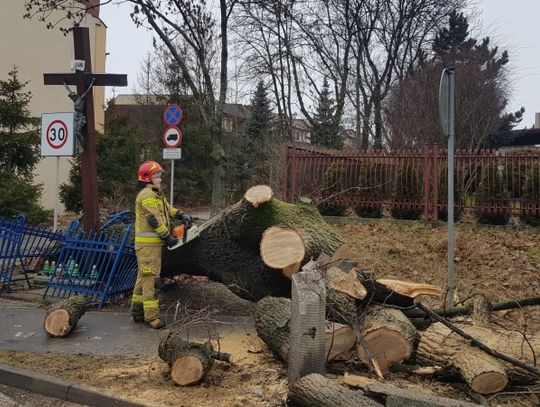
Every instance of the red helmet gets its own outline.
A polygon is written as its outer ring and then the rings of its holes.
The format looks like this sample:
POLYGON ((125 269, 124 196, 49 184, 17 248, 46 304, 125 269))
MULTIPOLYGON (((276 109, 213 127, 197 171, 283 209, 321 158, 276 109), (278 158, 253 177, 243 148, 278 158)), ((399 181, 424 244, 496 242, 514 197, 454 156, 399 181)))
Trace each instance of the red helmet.
POLYGON ((140 181, 149 183, 152 182, 152 177, 156 174, 162 172, 163 170, 159 163, 152 161, 144 161, 140 166, 138 170, 138 180, 140 181))

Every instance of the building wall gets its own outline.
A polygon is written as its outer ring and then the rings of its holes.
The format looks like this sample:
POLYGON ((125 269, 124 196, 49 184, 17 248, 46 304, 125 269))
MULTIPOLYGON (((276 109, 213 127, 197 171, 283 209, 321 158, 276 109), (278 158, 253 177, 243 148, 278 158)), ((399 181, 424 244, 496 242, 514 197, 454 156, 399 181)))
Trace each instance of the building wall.
MULTIPOLYGON (((0 0, 0 78, 6 79, 8 72, 17 66, 20 81, 29 81, 25 89, 32 92, 32 99, 29 107, 33 116, 38 117, 45 112, 73 112, 73 106, 63 86, 44 86, 43 81, 43 73, 70 72, 70 61, 74 59, 73 40, 72 34, 66 36, 58 29, 47 29, 45 25, 35 17, 29 20, 21 18, 25 12, 24 0, 0 0)), ((105 53, 106 27, 100 19, 93 16, 87 16, 81 25, 89 28, 92 56, 93 72, 105 72, 105 53)), ((55 201, 55 187, 56 157, 49 157, 41 160, 35 171, 35 182, 44 184, 42 203, 45 208, 53 209, 55 201)), ((104 116, 104 88, 94 88, 95 124, 98 131, 103 130, 104 116)), ((67 180, 70 168, 69 159, 62 157, 60 161, 60 184, 67 180)))

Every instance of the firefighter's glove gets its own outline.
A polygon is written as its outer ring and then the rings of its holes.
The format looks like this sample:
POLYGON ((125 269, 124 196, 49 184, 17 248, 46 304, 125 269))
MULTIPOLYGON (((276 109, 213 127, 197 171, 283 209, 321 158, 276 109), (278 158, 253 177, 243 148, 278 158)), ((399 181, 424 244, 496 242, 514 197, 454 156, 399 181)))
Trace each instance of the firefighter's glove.
POLYGON ((166 238, 165 241, 168 248, 172 247, 178 243, 178 239, 175 237, 169 234, 166 238))
POLYGON ((193 218, 192 216, 187 214, 183 214, 182 216, 181 214, 181 219, 185 226, 189 229, 193 224, 193 218))

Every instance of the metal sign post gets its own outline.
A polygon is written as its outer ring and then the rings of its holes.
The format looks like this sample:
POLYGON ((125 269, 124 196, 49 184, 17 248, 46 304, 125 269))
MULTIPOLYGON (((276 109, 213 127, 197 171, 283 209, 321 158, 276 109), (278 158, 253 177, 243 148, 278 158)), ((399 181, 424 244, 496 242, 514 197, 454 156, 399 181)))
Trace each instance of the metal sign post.
POLYGON ((53 230, 57 231, 59 207, 59 191, 60 159, 61 156, 73 156, 75 143, 73 132, 74 113, 42 113, 41 130, 41 155, 44 157, 56 157, 55 203, 54 211, 53 230))
POLYGON ((448 169, 448 188, 447 217, 448 239, 448 250, 447 254, 448 270, 447 286, 446 307, 453 307, 454 303, 454 292, 455 288, 454 277, 455 266, 454 261, 454 242, 455 238, 454 231, 454 176, 455 124, 455 110, 455 73, 454 68, 447 68, 442 71, 439 90, 439 111, 443 132, 448 138, 448 161, 447 165, 448 169))
POLYGON ((181 148, 176 148, 180 146, 182 139, 182 131, 176 126, 180 123, 183 117, 183 113, 181 107, 175 104, 171 104, 166 107, 164 111, 163 116, 165 123, 170 126, 163 132, 163 142, 165 146, 163 150, 163 159, 171 159, 170 197, 170 204, 173 205, 174 175, 174 159, 181 159, 181 148))

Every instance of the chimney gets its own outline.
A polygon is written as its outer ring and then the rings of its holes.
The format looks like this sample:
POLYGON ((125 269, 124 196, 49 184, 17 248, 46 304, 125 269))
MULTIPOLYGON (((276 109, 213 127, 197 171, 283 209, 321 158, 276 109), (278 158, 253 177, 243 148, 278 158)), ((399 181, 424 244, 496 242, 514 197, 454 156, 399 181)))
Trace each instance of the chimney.
POLYGON ((87 6, 89 15, 90 13, 94 18, 99 18, 100 10, 100 0, 86 0, 85 2, 87 6))
POLYGON ((540 113, 536 113, 535 116, 535 126, 533 127, 537 128, 540 128, 540 113))

